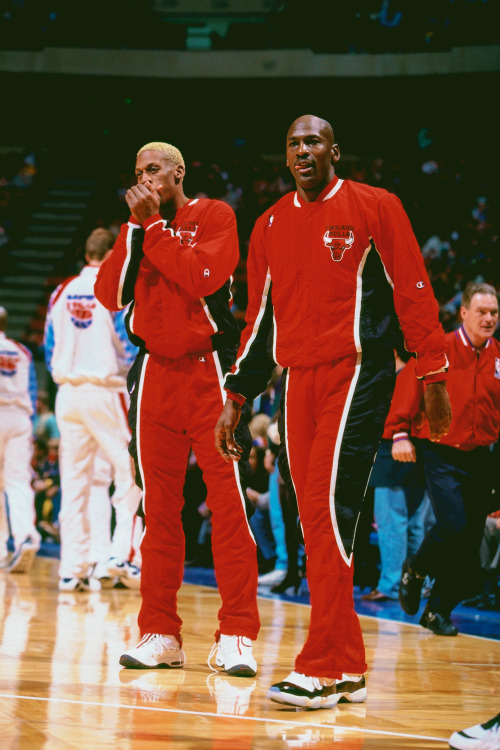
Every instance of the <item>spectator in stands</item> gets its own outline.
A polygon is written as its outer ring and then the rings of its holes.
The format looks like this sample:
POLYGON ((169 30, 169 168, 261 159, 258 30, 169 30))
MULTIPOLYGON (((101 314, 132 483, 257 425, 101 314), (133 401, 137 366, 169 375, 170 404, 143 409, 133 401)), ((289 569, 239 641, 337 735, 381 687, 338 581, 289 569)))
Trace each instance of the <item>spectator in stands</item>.
MULTIPOLYGON (((416 553, 424 537, 426 508, 429 501, 426 495, 423 468, 416 460, 404 464, 395 460, 390 453, 392 449, 397 450, 398 443, 392 443, 392 435, 386 426, 370 479, 370 486, 374 487, 374 515, 376 524, 381 566, 379 581, 376 588, 361 597, 364 601, 381 602, 398 599, 399 585, 402 566, 405 560, 416 553)), ((405 351, 402 359, 395 350, 396 374, 401 372, 409 358, 405 351)), ((385 423, 391 425, 391 411, 385 423)))
POLYGON ((256 539, 259 558, 259 573, 264 574, 274 569, 276 557, 276 547, 271 526, 269 507, 269 474, 264 463, 266 447, 261 444, 259 440, 254 439, 249 459, 252 470, 246 490, 248 499, 254 507, 254 511, 250 519, 250 525, 256 539))
POLYGON ((50 451, 49 445, 44 439, 36 438, 34 446, 34 453, 32 463, 34 477, 32 481, 32 485, 35 492, 35 503, 37 526, 43 539, 50 538, 53 542, 60 542, 59 515, 61 499, 60 482, 60 475, 58 457, 58 440, 53 438, 50 442, 50 451))
POLYGON ((34 434, 37 439, 48 441, 53 438, 59 438, 60 435, 55 415, 50 408, 49 403, 49 397, 47 392, 43 391, 39 391, 37 401, 37 411, 33 420, 34 434))
POLYGON ((498 321, 498 302, 495 288, 483 283, 469 283, 464 291, 461 310, 462 324, 459 330, 446 334, 447 350, 450 366, 448 385, 453 414, 450 430, 438 443, 429 440, 430 433, 419 412, 425 385, 414 378, 415 360, 411 360, 398 377, 387 429, 393 440, 393 457, 399 462, 414 462, 415 456, 423 464, 429 494, 436 520, 416 554, 403 564, 399 595, 402 608, 410 615, 418 611, 422 587, 427 575, 435 579, 428 602, 419 623, 438 635, 453 636, 458 632, 450 618, 451 612, 460 601, 476 591, 480 580, 478 555, 487 514, 494 510, 492 453, 489 447, 498 440, 500 424, 500 343, 493 337, 498 321))
POLYGON ((464 605, 476 607, 484 610, 500 610, 500 509, 488 514, 479 553, 482 573, 484 578, 483 590, 477 595, 471 599, 466 600, 462 602, 464 605))

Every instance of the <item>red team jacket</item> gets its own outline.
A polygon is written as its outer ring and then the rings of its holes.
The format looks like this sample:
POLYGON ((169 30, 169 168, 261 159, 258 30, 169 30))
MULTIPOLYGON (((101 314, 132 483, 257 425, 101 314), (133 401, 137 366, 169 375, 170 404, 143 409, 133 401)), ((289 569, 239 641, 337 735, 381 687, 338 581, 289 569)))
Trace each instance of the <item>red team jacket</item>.
MULTIPOLYGON (((461 328, 446 335, 447 352, 450 365, 447 384, 453 415, 449 433, 441 438, 440 444, 468 451, 480 446, 489 446, 498 439, 500 424, 500 343, 494 338, 489 339, 478 354, 466 335, 465 330, 461 328)), ((424 384, 415 377, 415 362, 411 359, 397 378, 394 396, 384 430, 384 437, 395 440, 408 438, 409 434, 414 437, 430 439, 429 430, 427 421, 419 431, 410 422, 417 413, 424 390, 424 384)))
POLYGON ((172 224, 167 222, 158 214, 145 221, 142 227, 133 217, 122 227, 110 257, 102 264, 95 287, 96 298, 109 310, 119 310, 133 302, 126 321, 132 342, 156 354, 175 359, 189 353, 202 353, 218 348, 217 335, 226 334, 225 342, 237 343, 238 329, 229 309, 230 293, 229 279, 238 261, 239 249, 235 215, 231 207, 220 201, 194 198, 178 210, 172 224))
POLYGON ((407 349, 417 354, 416 375, 431 380, 444 380, 446 366, 444 334, 438 321, 438 308, 411 225, 399 199, 386 191, 335 177, 314 202, 305 203, 297 192, 287 194, 259 218, 252 234, 247 268, 249 299, 246 322, 234 374, 226 376, 225 388, 250 400, 265 387, 269 369, 257 384, 257 373, 264 368, 266 335, 273 334, 273 360, 284 367, 308 367, 349 356, 369 346, 391 346, 391 336, 401 323, 407 349))

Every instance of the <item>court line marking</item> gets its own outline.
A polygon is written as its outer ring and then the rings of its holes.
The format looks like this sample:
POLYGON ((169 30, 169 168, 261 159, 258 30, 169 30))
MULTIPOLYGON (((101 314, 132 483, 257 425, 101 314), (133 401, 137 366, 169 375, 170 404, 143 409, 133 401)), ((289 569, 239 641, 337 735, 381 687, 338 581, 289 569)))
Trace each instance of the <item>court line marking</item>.
MULTIPOLYGON (((299 727, 339 730, 339 732, 358 732, 373 735, 433 741, 442 743, 448 740, 435 737, 370 729, 360 727, 344 726, 336 724, 326 724, 261 717, 245 716, 230 714, 188 710, 164 708, 116 703, 105 703, 94 701, 83 701, 66 699, 52 698, 0 693, 0 698, 39 701, 74 705, 93 706, 101 708, 110 708, 151 711, 167 713, 207 717, 212 718, 229 718, 240 721, 251 721, 278 724, 288 724, 292 727, 301 726, 299 727)), ((28 723, 37 724, 36 720, 28 723)))

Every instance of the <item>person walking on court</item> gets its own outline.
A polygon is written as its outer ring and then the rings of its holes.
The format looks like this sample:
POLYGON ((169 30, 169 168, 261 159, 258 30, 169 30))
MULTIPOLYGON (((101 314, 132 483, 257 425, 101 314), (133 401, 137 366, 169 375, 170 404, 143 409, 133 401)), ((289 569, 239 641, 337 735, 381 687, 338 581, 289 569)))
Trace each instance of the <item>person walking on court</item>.
POLYGON ((35 514, 34 493, 31 483, 32 477, 31 460, 33 452, 33 431, 31 417, 36 410, 37 384, 32 354, 25 346, 7 337, 8 314, 5 308, 0 307, 0 505, 0 566, 7 567, 10 573, 25 573, 29 571, 40 545, 40 535, 35 525, 35 514), (14 553, 9 559, 8 552, 9 528, 5 504, 4 492, 8 498, 10 529, 14 542, 14 553))
POLYGON ((445 384, 447 364, 443 332, 438 321, 438 309, 410 223, 397 197, 379 189, 337 178, 334 167, 341 154, 330 123, 309 114, 294 121, 286 137, 286 158, 297 188, 260 216, 252 233, 248 262, 248 310, 235 371, 226 376, 227 401, 215 429, 217 449, 227 462, 239 460, 240 451, 234 432, 243 405, 265 389, 276 362, 286 369, 282 410, 280 471, 297 497, 307 556, 307 575, 311 598, 311 616, 308 637, 291 673, 267 693, 273 701, 307 708, 332 707, 340 700, 358 702, 366 700, 365 672, 367 668, 361 629, 353 605, 352 579, 354 534, 368 479, 389 407, 395 379, 393 350, 399 317, 408 349, 418 354, 416 376, 426 380, 426 411, 432 437, 437 440, 447 431, 451 415, 445 384))
POLYGON ((60 514, 61 554, 59 589, 65 591, 82 591, 101 585, 89 577, 91 539, 90 534, 89 499, 94 477, 95 458, 100 449, 113 468, 114 494, 112 500, 115 507, 119 508, 120 529, 115 529, 112 555, 107 570, 101 574, 103 578, 115 575, 126 580, 140 578, 140 571, 128 561, 132 546, 134 518, 141 498, 141 491, 135 484, 132 464, 128 451, 130 432, 127 422, 128 394, 126 390, 126 377, 135 349, 130 344, 124 328, 124 314, 111 315, 95 298, 94 287, 100 266, 113 245, 114 237, 110 231, 99 228, 92 231, 85 244, 87 264, 78 276, 70 277, 56 288, 50 298, 46 321, 44 340, 46 364, 58 388, 55 413, 61 435, 60 444, 61 510, 60 514))
MULTIPOLYGON (((132 216, 123 226, 110 257, 101 267, 95 293, 104 306, 113 311, 131 303, 127 319, 130 338, 141 348, 128 378, 131 403, 129 418, 133 433, 130 450, 135 460, 138 480, 144 491, 145 534, 142 543, 142 604, 138 619, 141 641, 122 655, 120 663, 127 668, 183 667, 185 661, 181 632, 182 621, 177 611, 177 593, 182 583, 185 545, 181 516, 185 475, 189 453, 192 448, 207 486, 207 505, 212 513, 212 541, 214 564, 222 602, 212 653, 219 668, 237 676, 254 676, 258 668, 252 648, 260 627, 257 605, 257 549, 247 521, 242 483, 238 466, 226 466, 219 461, 210 435, 224 401, 223 376, 233 365, 240 333, 230 310, 230 278, 240 256, 234 211, 220 200, 188 199, 183 190, 185 166, 181 152, 169 143, 149 142, 136 154, 136 184, 125 194, 132 216)), ((252 443, 247 427, 241 432, 248 453, 252 443)))
POLYGON ((430 596, 419 623, 437 635, 454 636, 458 632, 450 617, 452 611, 460 601, 476 593, 481 580, 479 553, 487 515, 499 506, 492 492, 494 485, 492 444, 498 440, 500 425, 500 343, 493 337, 498 321, 499 310, 496 289, 489 284, 470 282, 463 293, 460 311, 462 323, 459 329, 446 335, 447 355, 450 362, 448 385, 454 418, 450 430, 438 443, 432 442, 427 425, 421 423, 419 408, 425 386, 414 377, 416 362, 411 360, 398 378, 387 428, 393 439, 392 455, 399 462, 422 462, 429 495, 436 520, 417 551, 403 565, 399 591, 400 604, 407 614, 416 614, 419 608, 423 583, 427 575, 434 579, 430 596))

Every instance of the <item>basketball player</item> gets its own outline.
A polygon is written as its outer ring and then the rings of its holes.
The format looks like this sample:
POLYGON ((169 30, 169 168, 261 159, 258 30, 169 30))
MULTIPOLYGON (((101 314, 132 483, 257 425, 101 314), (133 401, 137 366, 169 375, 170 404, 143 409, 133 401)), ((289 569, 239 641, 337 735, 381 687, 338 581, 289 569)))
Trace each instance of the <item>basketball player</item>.
POLYGON ((270 689, 268 696, 277 702, 310 708, 332 707, 340 700, 359 702, 366 699, 364 643, 352 596, 353 559, 352 554, 356 524, 390 401, 395 379, 393 351, 399 316, 408 349, 418 354, 416 376, 426 380, 426 405, 432 439, 438 439, 447 430, 451 415, 444 381, 447 365, 443 332, 438 321, 438 309, 410 223, 397 197, 382 190, 337 178, 334 171, 341 154, 329 122, 309 115, 298 118, 290 127, 286 141, 287 162, 298 190, 285 196, 259 218, 252 234, 248 263, 249 308, 235 371, 224 379, 228 397, 216 429, 216 446, 226 461, 237 460, 240 451, 233 435, 242 405, 264 390, 276 362, 287 369, 282 410, 280 471, 297 497, 307 556, 307 575, 311 597, 311 619, 307 640, 290 675, 270 689), (274 360, 268 353, 268 341, 272 337, 274 360))
MULTIPOLYGON (((240 332, 230 310, 230 278, 239 258, 235 212, 222 201, 187 198, 182 187, 186 168, 180 150, 162 141, 143 145, 136 156, 136 183, 125 195, 132 217, 122 228, 110 258, 102 265, 96 284, 96 297, 111 311, 132 303, 127 318, 131 339, 141 348, 128 379, 131 402, 129 420, 134 432, 130 450, 136 461, 138 479, 144 491, 145 533, 142 543, 141 609, 138 620, 142 640, 121 656, 121 664, 129 668, 182 667, 185 661, 176 598, 182 581, 185 544, 181 519, 185 473, 190 449, 194 452, 207 486, 207 504, 212 513, 212 542, 214 562, 222 603, 214 645, 215 663, 222 670, 238 676, 254 676, 258 667, 251 648, 260 626, 256 600, 257 584, 256 546, 247 521, 238 466, 220 463, 210 435, 224 401, 223 375, 233 364, 240 332)), ((248 428, 244 436, 250 446, 248 428)))
MULTIPOLYGON (((128 512, 130 545, 131 550, 133 521, 141 496, 141 491, 135 484, 128 448, 130 433, 127 421, 128 394, 126 390, 126 377, 134 351, 123 328, 123 314, 111 315, 95 298, 94 287, 99 268, 113 246, 114 236, 109 230, 95 228, 86 241, 86 265, 78 276, 69 278, 55 289, 50 299, 45 328, 45 354, 47 366, 59 388, 56 397, 56 417, 61 435, 60 449, 61 505, 60 517, 61 555, 59 589, 65 591, 85 591, 95 582, 89 580, 90 546, 89 497, 93 481, 96 454, 100 448, 113 468, 114 493, 113 503, 128 512)), ((125 559, 110 561, 122 576, 136 578, 139 572, 125 559)))

